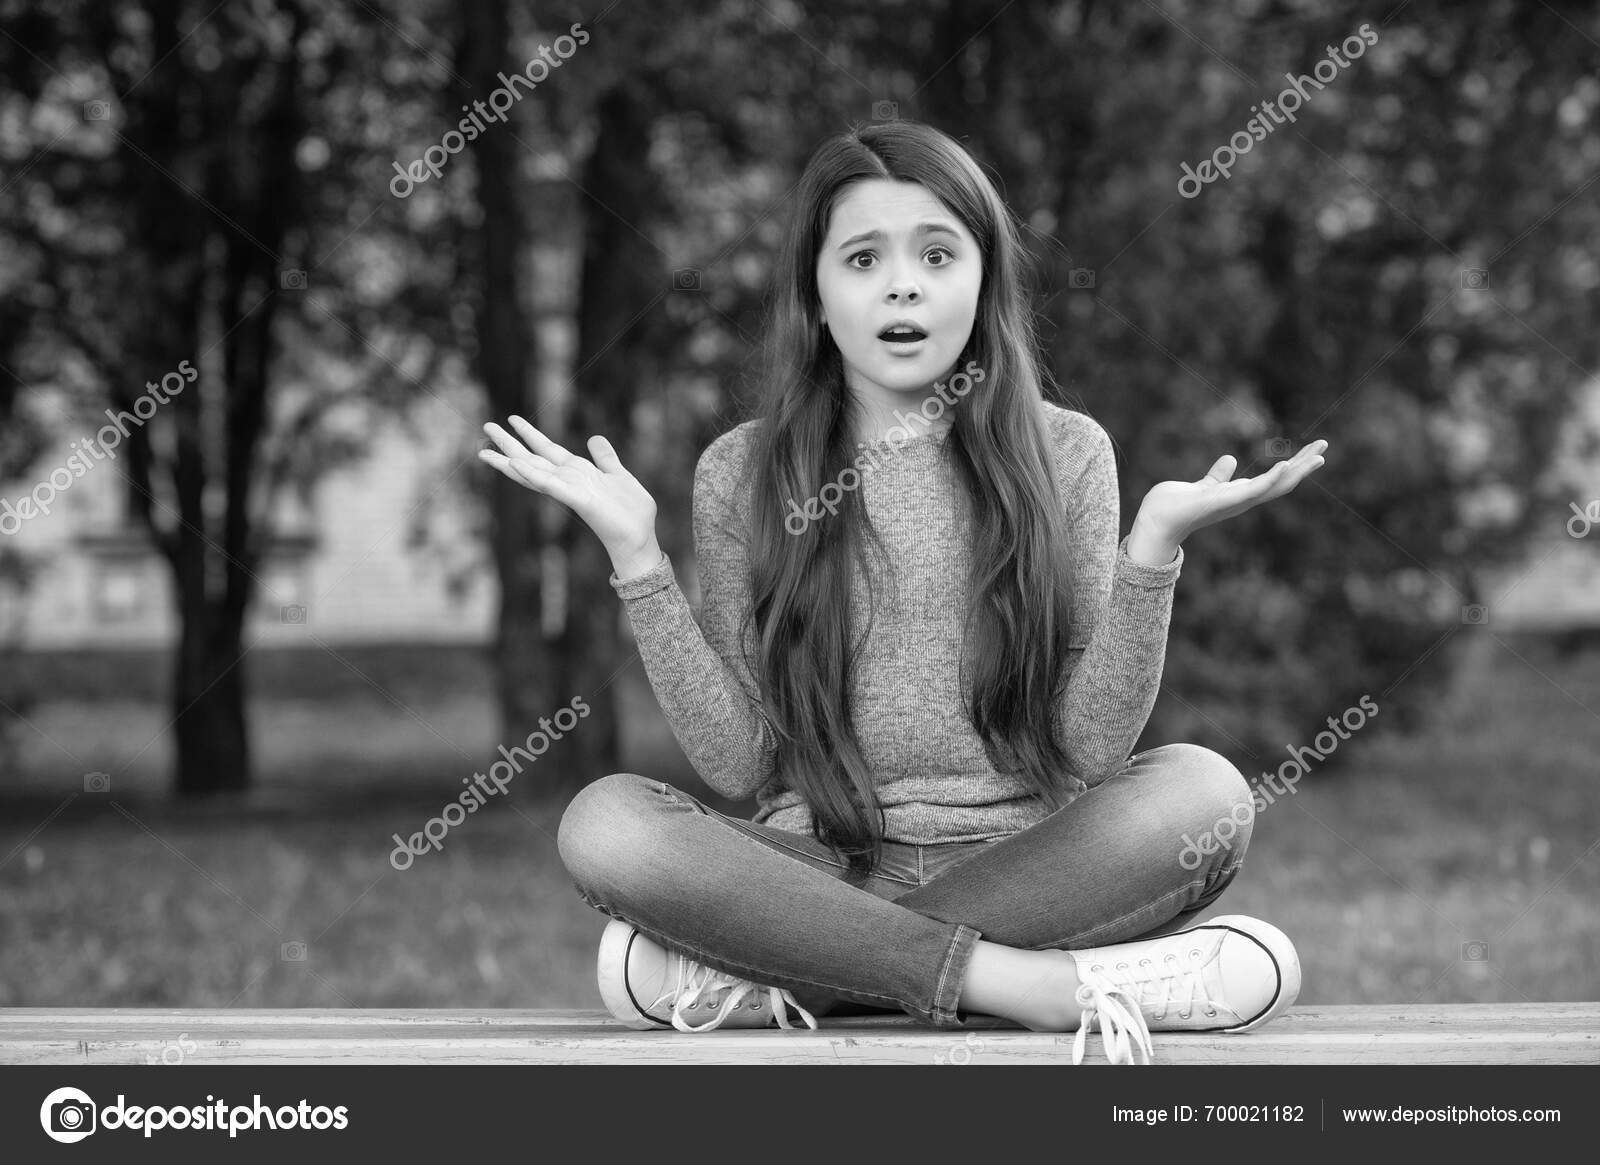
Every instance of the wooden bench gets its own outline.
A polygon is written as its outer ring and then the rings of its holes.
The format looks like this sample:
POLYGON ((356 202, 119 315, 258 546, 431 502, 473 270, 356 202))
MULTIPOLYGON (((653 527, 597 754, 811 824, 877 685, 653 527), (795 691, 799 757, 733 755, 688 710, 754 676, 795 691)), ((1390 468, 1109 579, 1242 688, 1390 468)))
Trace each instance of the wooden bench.
MULTIPOLYGON (((98 1009, 0 1008, 0 1064, 282 1064, 499 1063, 586 1064, 693 1063, 1070 1064, 1073 1033, 1034 1033, 999 1023, 958 1031, 933 1029, 896 1015, 819 1019, 820 1030, 719 1031, 689 1035, 666 1030, 639 1032, 621 1027, 603 1010, 413 1010, 98 1009)), ((1240 1036, 1155 1032, 1153 1042, 1157 1064, 1600 1064, 1600 1002, 1531 1004, 1299 1006, 1255 1032, 1240 1036)), ((1091 1032, 1085 1063, 1105 1064, 1100 1034, 1091 1032)))

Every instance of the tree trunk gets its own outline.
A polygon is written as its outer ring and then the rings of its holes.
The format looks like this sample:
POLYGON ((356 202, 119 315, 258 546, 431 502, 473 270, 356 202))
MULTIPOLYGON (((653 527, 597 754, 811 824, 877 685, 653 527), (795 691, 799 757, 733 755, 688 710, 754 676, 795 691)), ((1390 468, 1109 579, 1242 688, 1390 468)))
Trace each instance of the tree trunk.
MULTIPOLYGON (((279 257, 302 209, 294 154, 303 132, 297 48, 306 20, 304 8, 291 4, 286 49, 202 73, 191 71, 177 55, 151 78, 136 132, 149 156, 162 159, 163 167, 137 166, 143 182, 136 214, 169 294, 154 301, 140 361, 156 381, 188 360, 201 365, 207 316, 221 331, 220 384, 204 376, 162 406, 176 432, 170 474, 177 501, 177 521, 162 521, 151 506, 148 435, 141 426, 133 440, 132 506, 172 568, 180 629, 171 687, 176 750, 175 792, 184 796, 246 789, 252 777, 245 702, 242 632, 267 531, 252 528, 250 504, 267 404, 279 296, 294 290, 280 282, 279 257), (173 213, 170 173, 190 172, 196 159, 205 161, 196 184, 226 226, 197 230, 190 216, 173 213), (241 120, 247 89, 267 99, 258 118, 241 120), (222 413, 220 446, 206 422, 207 413, 222 413), (220 520, 206 503, 210 492, 221 493, 220 520), (221 251, 219 268, 207 262, 214 245, 221 251), (213 299, 204 290, 214 281, 219 290, 213 299)), ((157 33, 167 54, 178 49, 177 6, 163 5, 157 33)), ((129 394, 125 386, 115 389, 124 408, 129 394)))
MULTIPOLYGON (((589 436, 604 434, 629 464, 632 407, 639 391, 658 379, 651 357, 655 344, 669 342, 660 329, 661 308, 653 302, 663 294, 698 294, 691 290, 673 292, 658 252, 644 236, 660 201, 647 165, 654 106, 660 105, 640 86, 628 80, 600 99, 596 145, 583 177, 584 248, 577 351, 577 374, 569 427, 571 450, 585 455, 589 436)), ((616 698, 620 673, 629 671, 631 649, 624 650, 619 603, 608 581, 612 568, 607 552, 581 521, 571 516, 560 532, 568 570, 570 602, 555 664, 560 691, 582 694, 593 710, 562 755, 559 778, 563 789, 572 791, 621 767, 616 698)), ((633 675, 642 675, 642 668, 632 660, 633 675)))
POLYGON ((242 651, 240 628, 214 625, 210 613, 191 610, 191 614, 183 620, 173 673, 172 692, 174 706, 179 710, 175 723, 177 774, 176 792, 181 795, 198 795, 245 790, 251 783, 251 760, 245 712, 245 679, 239 662, 242 651))
MULTIPOLYGON (((492 126, 468 145, 477 168, 477 196, 484 215, 476 234, 478 290, 476 373, 484 384, 492 418, 504 426, 512 413, 523 417, 545 432, 551 427, 540 409, 533 372, 537 365, 537 352, 520 275, 527 234, 517 164, 523 148, 509 127, 492 126)), ((495 473, 490 487, 492 551, 501 594, 492 653, 503 742, 522 741, 558 708, 543 622, 544 536, 541 514, 558 505, 495 473)), ((475 82, 493 79, 504 68, 510 35, 506 0, 484 0, 462 6, 462 36, 458 53, 462 76, 475 82)), ((462 105, 482 96, 463 89, 458 94, 462 105)))
MULTIPOLYGON (((218 574, 211 560, 216 553, 206 516, 207 450, 202 424, 202 400, 217 408, 232 386, 200 379, 164 404, 159 422, 173 426, 175 455, 170 461, 155 455, 148 425, 131 426, 126 445, 128 514, 145 529, 171 571, 178 626, 170 693, 175 749, 174 791, 182 796, 248 788, 251 778, 240 669, 242 619, 212 586, 218 574), (176 497, 177 509, 155 500, 162 472, 176 497)), ((126 138, 138 148, 125 160, 133 187, 130 211, 134 237, 143 241, 151 271, 160 273, 131 307, 143 320, 132 332, 128 363, 142 374, 110 381, 112 405, 130 411, 143 381, 158 382, 186 360, 199 365, 206 300, 208 228, 200 230, 188 207, 199 200, 185 190, 174 190, 171 174, 188 173, 209 132, 208 121, 230 106, 228 89, 237 78, 233 67, 197 76, 177 51, 185 34, 178 26, 181 5, 168 2, 153 6, 154 49, 166 63, 131 97, 126 138)), ((195 182, 205 200, 260 239, 259 224, 243 215, 216 181, 225 164, 208 166, 195 182)))

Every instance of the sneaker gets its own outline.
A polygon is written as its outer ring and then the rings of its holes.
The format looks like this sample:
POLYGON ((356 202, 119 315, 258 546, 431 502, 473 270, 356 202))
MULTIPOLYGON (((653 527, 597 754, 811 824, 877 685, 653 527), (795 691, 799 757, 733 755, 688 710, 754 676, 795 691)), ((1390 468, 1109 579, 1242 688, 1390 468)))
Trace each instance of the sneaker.
POLYGON ((708 1031, 718 1028, 761 1028, 775 1023, 784 1030, 798 1027, 787 1019, 785 1004, 793 1006, 811 1029, 818 1029, 817 1021, 787 990, 762 986, 734 977, 661 946, 629 924, 613 918, 602 935, 597 962, 599 989, 607 1008, 618 1021, 631 1028, 643 1030, 670 1026, 684 1032, 708 1031), (691 1024, 688 1019, 703 1016, 706 1022, 691 1024))
POLYGON ((1294 945, 1281 930, 1260 920, 1242 915, 1223 915, 1170 935, 1114 945, 1072 951, 1081 984, 1076 997, 1084 1009, 1074 1043, 1073 1064, 1081 1063, 1088 1032, 1098 1020, 1109 1062, 1132 1063, 1135 1047, 1151 1062, 1151 1030, 1245 1032, 1267 1023, 1295 1003, 1301 984, 1301 971, 1294 945))

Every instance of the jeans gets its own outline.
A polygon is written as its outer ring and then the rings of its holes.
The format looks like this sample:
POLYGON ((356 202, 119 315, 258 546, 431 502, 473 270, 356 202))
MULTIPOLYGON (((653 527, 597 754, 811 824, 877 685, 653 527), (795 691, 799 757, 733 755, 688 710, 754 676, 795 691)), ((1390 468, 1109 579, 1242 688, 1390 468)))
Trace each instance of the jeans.
POLYGON ((978 938, 1017 949, 1076 949, 1166 934, 1183 928, 1220 896, 1242 863, 1255 816, 1252 791, 1237 768, 1215 751, 1179 742, 1133 755, 1108 778, 1031 827, 991 840, 927 845, 884 842, 884 859, 863 884, 846 880, 847 869, 826 846, 807 835, 731 818, 661 781, 630 773, 607 775, 582 789, 564 812, 558 832, 559 855, 586 904, 632 925, 663 946, 756 985, 786 988, 810 1011, 903 1011, 936 1028, 961 1028, 969 1021, 959 1004, 966 970, 978 938))

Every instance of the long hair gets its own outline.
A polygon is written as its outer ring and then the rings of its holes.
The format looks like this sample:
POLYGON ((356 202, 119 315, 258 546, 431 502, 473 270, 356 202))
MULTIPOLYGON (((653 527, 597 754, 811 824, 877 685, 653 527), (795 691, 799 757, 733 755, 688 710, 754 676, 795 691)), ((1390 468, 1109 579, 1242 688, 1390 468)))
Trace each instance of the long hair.
MULTIPOLYGON (((814 836, 844 861, 852 878, 863 876, 881 861, 884 819, 852 725, 850 676, 867 631, 856 642, 850 613, 852 570, 863 562, 868 540, 886 562, 881 540, 855 490, 846 491, 836 512, 795 534, 786 527, 789 501, 814 498, 855 459, 853 432, 863 413, 847 389, 841 353, 821 321, 816 265, 834 207, 847 185, 867 178, 920 183, 967 227, 982 251, 982 278, 973 332, 961 359, 975 361, 983 376, 953 408, 953 425, 945 439, 965 492, 974 539, 960 678, 965 710, 996 770, 1014 775, 1053 811, 1078 775, 1055 741, 1055 711, 1065 686, 1073 598, 1041 392, 1041 371, 1018 224, 974 159, 954 140, 925 124, 897 121, 856 128, 824 142, 811 157, 797 186, 794 214, 774 277, 764 379, 767 392, 747 465, 751 489, 751 606, 739 642, 759 644, 751 669, 778 741, 777 769, 812 809, 814 836)), ((862 571, 871 597, 871 571, 862 571)))

